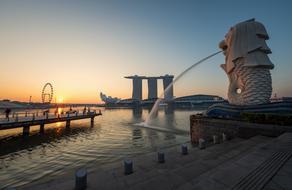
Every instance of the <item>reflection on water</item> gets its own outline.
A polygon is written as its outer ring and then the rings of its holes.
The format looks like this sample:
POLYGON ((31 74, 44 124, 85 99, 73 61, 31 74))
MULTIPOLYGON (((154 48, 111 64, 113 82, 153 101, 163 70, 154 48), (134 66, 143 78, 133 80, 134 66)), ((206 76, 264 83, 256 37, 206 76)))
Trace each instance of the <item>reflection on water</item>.
POLYGON ((134 108, 132 109, 133 113, 133 117, 137 118, 141 118, 143 111, 142 113, 143 109, 140 107, 136 107, 138 108, 134 108))
POLYGON ((64 111, 61 111, 64 109, 61 108, 57 108, 57 113, 60 114, 64 111))
POLYGON ((132 125, 144 121, 150 110, 138 109, 109 109, 103 110, 103 115, 95 118, 94 126, 90 127, 90 120, 87 119, 71 122, 71 128, 66 128, 64 123, 58 123, 46 125, 44 134, 39 134, 39 126, 31 127, 30 137, 26 138, 22 137, 22 129, 16 129, 4 131, 0 131, 0 189, 9 186, 18 186, 26 184, 38 179, 42 179, 45 176, 55 177, 82 166, 88 167, 90 171, 98 168, 99 165, 115 161, 161 148, 184 142, 189 140, 188 129, 189 131, 189 115, 197 112, 195 111, 174 111, 170 109, 160 110, 153 122, 155 128, 150 128, 132 125))

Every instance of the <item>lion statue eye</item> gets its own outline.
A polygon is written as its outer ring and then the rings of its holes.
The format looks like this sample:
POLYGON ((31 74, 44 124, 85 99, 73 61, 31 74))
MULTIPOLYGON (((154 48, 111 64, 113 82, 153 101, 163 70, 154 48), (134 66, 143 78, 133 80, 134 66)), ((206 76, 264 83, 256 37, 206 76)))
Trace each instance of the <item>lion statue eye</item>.
POLYGON ((236 91, 237 94, 241 94, 242 90, 239 88, 237 88, 236 91))

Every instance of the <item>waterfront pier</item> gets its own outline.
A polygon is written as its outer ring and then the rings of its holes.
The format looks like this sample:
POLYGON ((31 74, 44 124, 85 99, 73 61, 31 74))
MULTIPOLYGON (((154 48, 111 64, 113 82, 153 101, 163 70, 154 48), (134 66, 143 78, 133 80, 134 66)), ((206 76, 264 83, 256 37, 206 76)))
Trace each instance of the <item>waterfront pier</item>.
POLYGON ((45 125, 48 124, 60 122, 66 122, 66 127, 70 127, 70 125, 71 121, 75 120, 86 119, 90 119, 91 125, 93 125, 95 116, 99 116, 102 115, 101 111, 99 110, 86 111, 75 110, 73 111, 60 114, 58 113, 41 112, 43 113, 37 112, 28 112, 22 113, 21 112, 21 116, 18 116, 20 113, 13 113, 13 115, 9 120, 9 121, 5 118, 1 118, 0 121, 0 130, 5 130, 17 128, 23 128, 23 135, 29 135, 30 127, 30 126, 34 126, 39 125, 40 127, 40 133, 44 132, 45 125))

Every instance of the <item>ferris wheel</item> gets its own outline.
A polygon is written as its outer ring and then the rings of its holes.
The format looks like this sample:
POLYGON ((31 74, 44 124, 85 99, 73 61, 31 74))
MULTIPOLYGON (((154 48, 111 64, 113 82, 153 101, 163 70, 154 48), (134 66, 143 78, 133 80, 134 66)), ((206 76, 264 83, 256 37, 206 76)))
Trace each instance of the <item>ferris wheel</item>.
POLYGON ((51 103, 51 102, 53 98, 53 87, 51 83, 46 83, 43 88, 42 91, 41 98, 42 96, 42 103, 51 103))

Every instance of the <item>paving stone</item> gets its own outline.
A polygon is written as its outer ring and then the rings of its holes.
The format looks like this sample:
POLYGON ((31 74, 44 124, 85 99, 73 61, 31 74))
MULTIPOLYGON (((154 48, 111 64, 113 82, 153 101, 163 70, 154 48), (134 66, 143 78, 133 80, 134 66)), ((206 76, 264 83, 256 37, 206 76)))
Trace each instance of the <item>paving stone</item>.
POLYGON ((286 190, 278 184, 273 181, 270 181, 268 185, 263 189, 266 190, 286 190))
POLYGON ((290 175, 281 175, 275 174, 277 175, 273 177, 272 181, 276 184, 277 184, 283 188, 286 189, 292 189, 292 176, 290 175))
POLYGON ((119 188, 126 187, 126 184, 122 181, 120 177, 116 176, 112 171, 108 171, 104 172, 105 171, 98 171, 100 172, 89 173, 88 176, 88 188, 98 188, 102 189, 119 188))
POLYGON ((253 154, 246 155, 241 158, 237 159, 239 160, 234 161, 234 163, 240 166, 244 167, 248 169, 252 169, 256 167, 266 159, 267 157, 261 155, 257 153, 251 153, 253 154))
POLYGON ((186 183, 178 187, 177 186, 177 190, 193 190, 194 188, 192 184, 188 182, 189 183, 186 183))
POLYGON ((199 176, 203 173, 209 170, 210 168, 202 163, 201 162, 197 162, 189 165, 187 167, 183 167, 175 170, 173 172, 182 177, 187 181, 190 181, 195 178, 199 176))
POLYGON ((161 171, 156 170, 152 170, 148 172, 140 172, 138 171, 133 173, 133 174, 125 176, 122 178, 121 178, 125 183, 128 187, 131 187, 139 183, 142 183, 156 176, 162 175, 161 171))
POLYGON ((210 175, 209 174, 209 178, 213 179, 229 187, 231 187, 237 183, 240 179, 242 177, 247 175, 247 174, 251 171, 247 169, 232 163, 227 163, 229 164, 224 164, 220 166, 210 175))
POLYGON ((164 174, 166 175, 162 175, 156 176, 142 183, 137 184, 135 187, 131 187, 134 188, 138 188, 147 190, 151 189, 152 190, 165 190, 163 189, 170 190, 174 190, 178 187, 186 183, 188 183, 182 178, 174 174, 164 174))
POLYGON ((205 180, 196 180, 192 182, 193 188, 195 190, 225 190, 229 189, 229 188, 225 186, 225 185, 211 179, 207 179, 205 180))

